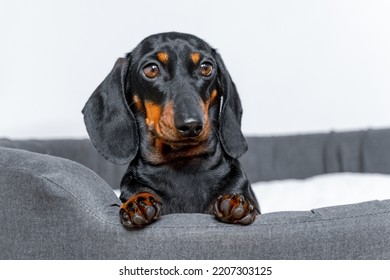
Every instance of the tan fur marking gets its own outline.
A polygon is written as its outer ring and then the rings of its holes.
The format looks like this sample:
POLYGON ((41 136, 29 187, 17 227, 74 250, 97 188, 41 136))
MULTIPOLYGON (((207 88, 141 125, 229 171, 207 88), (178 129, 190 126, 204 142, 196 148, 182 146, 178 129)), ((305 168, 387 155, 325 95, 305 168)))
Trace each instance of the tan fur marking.
POLYGON ((210 103, 214 103, 216 101, 217 95, 217 90, 215 89, 211 92, 210 99, 210 103))
POLYGON ((145 103, 146 113, 146 124, 149 126, 153 126, 156 131, 159 132, 160 132, 159 126, 159 122, 161 115, 161 107, 158 105, 150 101, 146 101, 145 103))
POLYGON ((164 145, 164 142, 160 139, 156 138, 154 144, 155 148, 158 153, 158 154, 162 154, 163 149, 164 145))
POLYGON ((149 161, 155 164, 159 164, 184 157, 194 157, 206 153, 208 148, 208 142, 207 140, 212 130, 209 115, 210 100, 204 102, 199 100, 204 116, 204 129, 194 142, 190 143, 186 142, 181 142, 182 138, 175 127, 174 122, 174 106, 173 102, 169 102, 162 107, 150 101, 145 101, 146 120, 145 120, 149 130, 154 132, 150 136, 149 140, 152 147, 148 152, 147 156, 149 161))
POLYGON ((136 107, 139 111, 143 110, 142 102, 138 96, 136 95, 133 96, 133 101, 136 107))
POLYGON ((200 53, 196 52, 195 52, 191 54, 191 59, 194 64, 197 64, 200 60, 200 53))
POLYGON ((161 62, 165 64, 168 62, 169 57, 167 52, 161 52, 157 53, 157 59, 161 62))
POLYGON ((206 101, 205 103, 201 102, 201 105, 204 117, 204 127, 202 132, 199 136, 205 140, 208 138, 211 131, 211 128, 208 111, 209 111, 210 101, 206 101))
POLYGON ((164 108, 163 113, 161 118, 163 126, 167 129, 166 130, 165 132, 163 128, 163 131, 164 135, 168 137, 174 138, 177 137, 174 122, 174 115, 173 102, 168 102, 164 108))

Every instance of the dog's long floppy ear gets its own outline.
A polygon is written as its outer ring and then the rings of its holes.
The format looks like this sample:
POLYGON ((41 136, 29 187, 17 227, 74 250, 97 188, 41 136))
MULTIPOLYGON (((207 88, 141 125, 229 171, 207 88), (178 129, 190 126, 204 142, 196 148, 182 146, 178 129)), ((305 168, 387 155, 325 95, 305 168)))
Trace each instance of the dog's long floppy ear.
POLYGON ((125 96, 127 75, 129 71, 130 58, 119 58, 116 62, 112 70, 105 79, 92 94, 82 111, 84 115, 84 121, 91 140, 101 155, 111 162, 118 164, 125 164, 131 162, 134 158, 138 150, 138 135, 136 121, 134 116, 127 104, 125 96))
POLYGON ((220 113, 219 120, 220 124, 219 129, 219 135, 222 146, 225 152, 232 158, 238 158, 246 152, 248 147, 245 138, 242 133, 241 128, 241 121, 242 111, 241 102, 235 86, 228 72, 220 55, 215 51, 215 57, 217 62, 218 78, 218 91, 221 97, 220 113))

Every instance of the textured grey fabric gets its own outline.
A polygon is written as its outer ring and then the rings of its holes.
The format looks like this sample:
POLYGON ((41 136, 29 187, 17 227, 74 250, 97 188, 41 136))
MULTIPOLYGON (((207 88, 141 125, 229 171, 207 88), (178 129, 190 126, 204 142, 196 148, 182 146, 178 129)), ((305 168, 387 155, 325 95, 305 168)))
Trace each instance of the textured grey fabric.
MULTIPOLYGON (((335 172, 373 172, 390 174, 390 129, 377 129, 360 131, 287 136, 265 137, 247 137, 249 151, 240 159, 251 182, 275 180, 279 179, 296 178, 301 179, 320 174, 335 172)), ((99 155, 89 140, 17 140, 0 139, 0 146, 20 149, 67 158, 82 164, 94 171, 114 188, 118 188, 121 179, 127 167, 112 164, 99 155)))
POLYGON ((337 172, 381 173, 390 174, 390 129, 377 129, 375 130, 370 130, 346 132, 302 135, 267 137, 247 137, 249 147, 249 151, 242 157, 241 161, 245 170, 251 182, 293 178, 302 179, 321 174, 337 172))
POLYGON ((5 147, 21 149, 39 153, 51 155, 66 158, 80 163, 94 171, 115 189, 119 188, 121 179, 127 168, 127 165, 116 165, 106 160, 101 156, 98 153, 92 144, 90 140, 86 139, 79 140, 69 139, 45 140, 18 140, 0 139, 0 146, 5 147))
POLYGON ((179 214, 163 216, 159 221, 142 230, 126 230, 121 226, 118 216, 118 200, 107 183, 86 167, 66 159, 14 149, 0 148, 0 259, 7 259, 390 259, 390 201, 375 201, 351 205, 325 208, 301 212, 281 212, 262 215, 250 226, 229 225, 217 222, 212 216, 201 214, 179 214))

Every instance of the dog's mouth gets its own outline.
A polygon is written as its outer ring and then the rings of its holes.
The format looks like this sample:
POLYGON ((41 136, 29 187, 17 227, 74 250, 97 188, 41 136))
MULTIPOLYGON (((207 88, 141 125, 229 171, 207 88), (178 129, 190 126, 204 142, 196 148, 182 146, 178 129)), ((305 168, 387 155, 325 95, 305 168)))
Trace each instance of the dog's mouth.
POLYGON ((182 159, 187 159, 196 157, 204 155, 209 152, 209 137, 202 137, 191 139, 174 139, 166 137, 159 135, 155 133, 150 133, 150 147, 147 152, 149 160, 155 164, 166 163, 173 160, 182 159))
POLYGON ((160 139, 164 144, 168 146, 173 150, 177 150, 185 148, 192 148, 197 146, 203 143, 205 140, 186 139, 182 140, 170 141, 172 140, 166 140, 162 138, 160 138, 160 139))
POLYGON ((183 143, 184 142, 172 143, 163 143, 163 147, 162 152, 165 153, 174 152, 176 153, 181 152, 186 153, 182 155, 188 154, 188 156, 193 156, 197 154, 196 151, 204 150, 204 145, 206 144, 206 140, 201 142, 196 142, 198 143, 193 142, 189 142, 183 143))
POLYGON ((153 134, 154 141, 153 141, 155 146, 160 146, 160 150, 163 152, 175 152, 183 150, 190 150, 195 149, 207 143, 208 138, 206 137, 175 139, 164 137, 164 135, 159 135, 153 134))
POLYGON ((190 149, 204 144, 208 139, 210 130, 207 125, 205 129, 204 129, 197 135, 193 137, 184 137, 179 134, 176 130, 168 126, 162 124, 155 126, 153 125, 148 127, 149 134, 154 141, 158 145, 163 145, 167 146, 174 151, 184 149, 190 149))

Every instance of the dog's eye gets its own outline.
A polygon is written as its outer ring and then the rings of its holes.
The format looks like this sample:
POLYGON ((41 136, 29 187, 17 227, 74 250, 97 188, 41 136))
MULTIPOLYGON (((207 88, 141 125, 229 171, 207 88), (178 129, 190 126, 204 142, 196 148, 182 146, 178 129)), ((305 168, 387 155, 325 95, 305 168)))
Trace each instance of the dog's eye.
POLYGON ((200 71, 201 75, 205 77, 209 77, 212 73, 213 72, 213 68, 212 64, 208 62, 205 62, 200 65, 200 71))
POLYGON ((156 64, 152 63, 147 65, 143 68, 143 72, 146 77, 150 79, 152 79, 156 78, 159 74, 159 68, 156 64))

